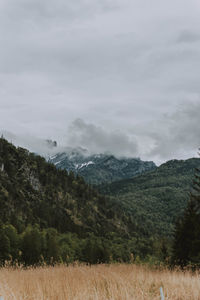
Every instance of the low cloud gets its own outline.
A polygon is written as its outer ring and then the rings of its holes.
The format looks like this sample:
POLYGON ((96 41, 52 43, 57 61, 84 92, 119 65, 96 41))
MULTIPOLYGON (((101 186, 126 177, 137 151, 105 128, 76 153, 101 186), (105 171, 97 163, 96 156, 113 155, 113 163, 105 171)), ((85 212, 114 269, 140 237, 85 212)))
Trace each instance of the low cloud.
POLYGON ((68 145, 75 147, 81 146, 86 148, 92 153, 111 153, 117 156, 130 156, 134 157, 138 156, 138 147, 137 142, 134 137, 130 137, 124 133, 118 130, 112 131, 96 125, 90 123, 86 123, 83 119, 76 119, 69 128, 67 141, 68 145))
POLYGON ((142 132, 139 133, 140 137, 140 141, 142 141, 142 138, 148 138, 151 146, 150 149, 146 149, 141 150, 146 157, 150 157, 158 162, 162 162, 167 160, 176 158, 181 159, 197 156, 198 149, 200 146, 200 129, 199 125, 200 115, 200 103, 195 102, 191 103, 191 102, 184 105, 178 109, 175 113, 166 115, 162 118, 152 123, 148 126, 146 125, 142 132))
POLYGON ((132 130, 122 131, 113 131, 100 126, 88 123, 81 119, 76 119, 71 125, 68 132, 68 138, 67 143, 71 146, 82 146, 95 153, 109 152, 119 156, 141 157, 143 159, 153 160, 158 164, 171 159, 184 159, 197 156, 197 153, 200 146, 200 131, 199 127, 200 113, 200 101, 196 101, 182 104, 174 113, 164 115, 160 118, 152 122, 145 122, 132 130))
MULTIPOLYGON (((76 120, 71 127, 72 136, 69 141, 75 144, 81 142, 95 151, 110 151, 126 155, 155 155, 155 159, 165 159, 178 153, 179 157, 181 152, 173 146, 179 138, 172 135, 181 135, 178 128, 184 128, 183 124, 177 124, 175 119, 185 122, 184 112, 174 113, 176 107, 184 101, 189 102, 196 96, 199 102, 200 88, 199 82, 200 72, 200 47, 199 20, 200 4, 197 0, 186 1, 134 0, 78 0, 74 1, 56 0, 1 0, 0 8, 0 127, 21 136, 31 135, 44 139, 50 137, 61 141, 71 123, 78 117, 82 119, 82 130, 76 120), (169 148, 172 143, 173 153, 169 154, 169 148), (152 125, 152 120, 159 120, 156 125, 152 125), (169 117, 161 117, 165 111, 169 117)), ((191 147, 197 146, 190 140, 191 147)), ((190 149, 184 143, 183 149, 190 149)), ((179 143, 183 143, 184 135, 179 143)))
MULTIPOLYGON (((8 132, 1 132, 7 139, 16 145, 27 148, 31 151, 35 152, 47 157, 57 152, 67 151, 72 148, 82 147, 88 150, 89 153, 109 153, 119 157, 139 157, 144 160, 152 160, 159 164, 171 159, 185 159, 197 156, 198 149, 200 146, 200 132, 199 128, 200 112, 200 101, 193 101, 195 102, 186 103, 181 106, 173 113, 163 115, 162 118, 158 119, 153 122, 145 122, 131 129, 130 128, 118 130, 114 130, 108 127, 95 124, 84 120, 80 118, 73 121, 68 128, 66 136, 59 141, 57 148, 49 147, 45 139, 35 137, 26 135, 15 135, 8 132)), ((50 137, 55 141, 56 137, 50 137)))
POLYGON ((21 134, 16 135, 8 131, 0 130, 0 135, 10 142, 11 143, 18 147, 22 147, 29 150, 29 151, 43 156, 47 158, 51 155, 60 151, 61 148, 53 147, 53 141, 52 141, 48 139, 42 139, 34 136, 21 134))
POLYGON ((199 32, 195 32, 188 30, 184 30, 182 31, 181 31, 178 37, 177 42, 180 43, 192 43, 200 41, 200 36, 199 32))

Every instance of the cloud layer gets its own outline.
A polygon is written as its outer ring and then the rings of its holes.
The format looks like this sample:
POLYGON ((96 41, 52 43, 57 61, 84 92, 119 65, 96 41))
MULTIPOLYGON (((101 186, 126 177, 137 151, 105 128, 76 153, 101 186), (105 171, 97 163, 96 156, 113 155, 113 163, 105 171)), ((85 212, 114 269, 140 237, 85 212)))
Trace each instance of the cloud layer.
POLYGON ((8 132, 1 132, 7 139, 17 145, 22 146, 47 157, 58 152, 68 151, 69 147, 75 148, 80 147, 86 148, 89 153, 108 153, 113 154, 118 157, 140 157, 146 160, 152 160, 159 164, 167 160, 174 159, 184 159, 197 156, 197 153, 200 146, 200 133, 199 129, 200 111, 200 103, 195 102, 183 105, 178 110, 171 114, 165 114, 157 120, 145 123, 141 126, 136 126, 129 131, 117 130, 87 122, 82 119, 75 119, 69 126, 65 134, 61 143, 58 143, 58 148, 50 148, 44 139, 33 136, 28 136, 23 134, 19 135, 14 135, 8 132))
POLYGON ((138 146, 136 140, 135 140, 124 133, 116 130, 112 131, 93 124, 87 123, 81 119, 76 119, 71 125, 68 131, 67 139, 67 143, 72 146, 76 147, 80 145, 88 149, 93 153, 112 153, 118 156, 130 156, 135 157, 138 153, 138 146))
POLYGON ((199 108, 200 97, 200 31, 200 4, 198 0, 184 1, 180 0, 166 1, 154 0, 150 1, 142 0, 79 0, 75 1, 53 0, 1 0, 0 5, 0 129, 11 131, 18 135, 32 135, 42 139, 53 138, 63 143, 67 140, 74 144, 85 139, 91 148, 110 151, 114 149, 117 153, 127 155, 131 153, 146 155, 161 160, 171 157, 189 156, 198 143, 198 131, 194 129, 197 116, 190 120, 191 110, 199 108), (71 136, 63 138, 71 123, 74 134, 74 141, 71 136), (175 147, 182 144, 184 154, 175 147), (94 134, 99 139, 89 141, 94 134), (81 120, 83 129, 78 129, 81 120), (117 142, 120 146, 116 147, 117 142))
POLYGON ((151 159, 159 163, 171 159, 179 158, 180 159, 197 156, 197 153, 200 146, 200 132, 199 128, 200 112, 200 103, 192 102, 194 103, 186 104, 172 114, 163 115, 159 120, 143 124, 143 126, 136 127, 128 134, 122 131, 112 131, 107 128, 105 128, 88 123, 80 119, 75 120, 71 125, 66 136, 66 142, 67 144, 75 147, 82 146, 95 153, 109 152, 119 156, 126 156, 135 157, 139 156, 144 159, 151 159))
POLYGON ((200 102, 193 102, 195 103, 186 104, 180 108, 175 112, 171 115, 166 115, 161 119, 153 123, 149 128, 145 127, 142 133, 139 134, 140 139, 142 135, 149 138, 151 147, 150 150, 143 154, 149 156, 153 159, 161 162, 170 159, 181 158, 185 158, 197 156, 197 153, 200 146, 200 132, 199 128, 200 112, 200 102))

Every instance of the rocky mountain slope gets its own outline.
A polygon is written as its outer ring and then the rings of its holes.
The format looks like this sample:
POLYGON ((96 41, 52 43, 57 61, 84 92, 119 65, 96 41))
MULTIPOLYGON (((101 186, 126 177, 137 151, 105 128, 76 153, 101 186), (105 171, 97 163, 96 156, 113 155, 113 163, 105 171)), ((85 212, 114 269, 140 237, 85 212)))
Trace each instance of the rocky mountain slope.
POLYGON ((55 261, 68 261, 79 260, 93 263, 98 262, 107 262, 113 259, 117 261, 129 261, 132 252, 143 257, 148 253, 152 254, 152 239, 147 227, 142 224, 136 224, 134 220, 121 209, 121 204, 116 202, 114 198, 103 196, 86 183, 83 178, 65 170, 57 169, 53 164, 47 163, 45 159, 27 150, 13 145, 1 137, 0 142, 0 266, 6 260, 12 258, 26 264, 39 263, 44 258, 47 263, 51 262, 52 256, 55 261))
POLYGON ((79 148, 77 149, 68 149, 67 151, 59 153, 51 157, 50 157, 49 161, 54 164, 60 169, 64 169, 68 171, 72 171, 76 174, 78 174, 84 178, 87 182, 91 184, 96 185, 103 183, 108 183, 123 179, 131 178, 145 172, 150 171, 156 168, 156 166, 153 162, 149 161, 143 161, 138 158, 116 158, 114 155, 104 154, 89 155, 85 149, 79 148))
POLYGON ((121 215, 115 208, 109 198, 101 195, 84 181, 82 177, 76 176, 71 172, 69 175, 66 170, 59 170, 52 164, 46 162, 44 158, 34 154, 23 148, 17 148, 0 137, 0 222, 5 223, 10 223, 19 229, 24 228, 29 224, 37 224, 42 227, 53 227, 61 232, 65 231, 74 232, 81 235, 91 232, 98 235, 104 235, 106 231, 117 232, 118 234, 127 235, 131 234, 125 219, 123 221, 121 215))

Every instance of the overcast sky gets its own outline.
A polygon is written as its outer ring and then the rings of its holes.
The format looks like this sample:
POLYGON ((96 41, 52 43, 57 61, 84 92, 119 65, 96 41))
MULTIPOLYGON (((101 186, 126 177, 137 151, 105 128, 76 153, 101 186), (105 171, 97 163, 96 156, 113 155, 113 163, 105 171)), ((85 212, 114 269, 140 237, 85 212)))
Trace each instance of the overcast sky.
POLYGON ((167 1, 157 0, 50 0, 0 0, 0 128, 22 137, 32 136, 43 139, 50 138, 57 140, 61 144, 71 146, 83 146, 94 152, 110 151, 117 155, 135 156, 160 162, 175 158, 183 158, 195 156, 200 142, 200 1, 171 0, 167 1))

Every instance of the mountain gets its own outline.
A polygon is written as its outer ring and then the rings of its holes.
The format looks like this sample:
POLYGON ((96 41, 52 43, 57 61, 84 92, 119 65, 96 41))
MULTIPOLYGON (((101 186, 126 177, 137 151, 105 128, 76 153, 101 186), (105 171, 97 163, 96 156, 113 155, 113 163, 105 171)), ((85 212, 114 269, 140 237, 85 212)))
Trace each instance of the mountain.
MULTIPOLYGON (((153 170, 137 176, 131 179, 127 179, 107 184, 100 185, 97 191, 84 181, 82 177, 66 170, 57 169, 55 165, 49 163, 43 158, 22 148, 14 146, 1 137, 0 142, 0 265, 11 258, 25 264, 32 264, 44 262, 60 261, 69 262, 76 260, 93 263, 115 261, 130 261, 131 253, 143 259, 149 256, 160 257, 162 250, 167 248, 165 243, 163 249, 163 239, 171 239, 175 220, 182 212, 186 205, 195 168, 200 166, 200 159, 191 159, 184 161, 172 160, 153 170)), ((77 153, 71 153, 72 157, 77 161, 77 153)), ((83 155, 83 150, 79 149, 81 159, 83 155)))
POLYGON ((4 264, 5 260, 11 260, 26 264, 36 264, 44 262, 60 261, 69 262, 76 260, 89 262, 130 261, 130 254, 134 252, 141 257, 152 253, 152 241, 147 227, 138 224, 121 210, 121 205, 112 198, 103 196, 86 183, 83 178, 65 170, 57 169, 52 163, 47 163, 45 159, 20 147, 17 148, 3 138, 0 138, 0 265, 4 264))
POLYGON ((47 147, 49 147, 51 149, 55 148, 56 146, 57 148, 57 141, 54 141, 50 139, 49 139, 45 140, 45 141, 47 145, 47 147))
POLYGON ((76 174, 78 174, 84 178, 88 183, 95 185, 112 182, 119 180, 133 177, 145 172, 155 169, 156 165, 150 161, 143 161, 138 158, 116 158, 114 155, 104 154, 89 155, 87 150, 81 148, 73 149, 68 148, 67 151, 59 153, 51 157, 50 157, 49 161, 54 164, 60 169, 64 169, 68 171, 72 171, 76 174))
POLYGON ((103 194, 112 196, 121 205, 121 209, 125 212, 126 215, 131 215, 134 219, 136 223, 141 225, 143 223, 145 228, 147 226, 150 232, 154 235, 167 236, 171 236, 173 232, 174 224, 178 216, 182 214, 188 200, 192 184, 194 178, 195 168, 200 168, 200 159, 196 158, 192 158, 187 160, 172 160, 163 164, 154 170, 145 174, 140 175, 131 179, 114 182, 110 184, 104 184, 99 187, 99 191, 103 194))
POLYGON ((93 189, 85 183, 82 177, 76 176, 72 173, 68 175, 65 170, 59 170, 52 164, 46 162, 44 158, 29 152, 28 150, 19 147, 17 148, 2 138, 0 140, 0 221, 4 223, 8 222, 20 230, 28 225, 37 223, 41 227, 53 227, 61 232, 68 231, 77 233, 83 235, 87 232, 92 232, 96 234, 102 234, 106 231, 125 231, 117 225, 118 220, 111 219, 107 216, 110 212, 105 209, 106 198, 93 189))

